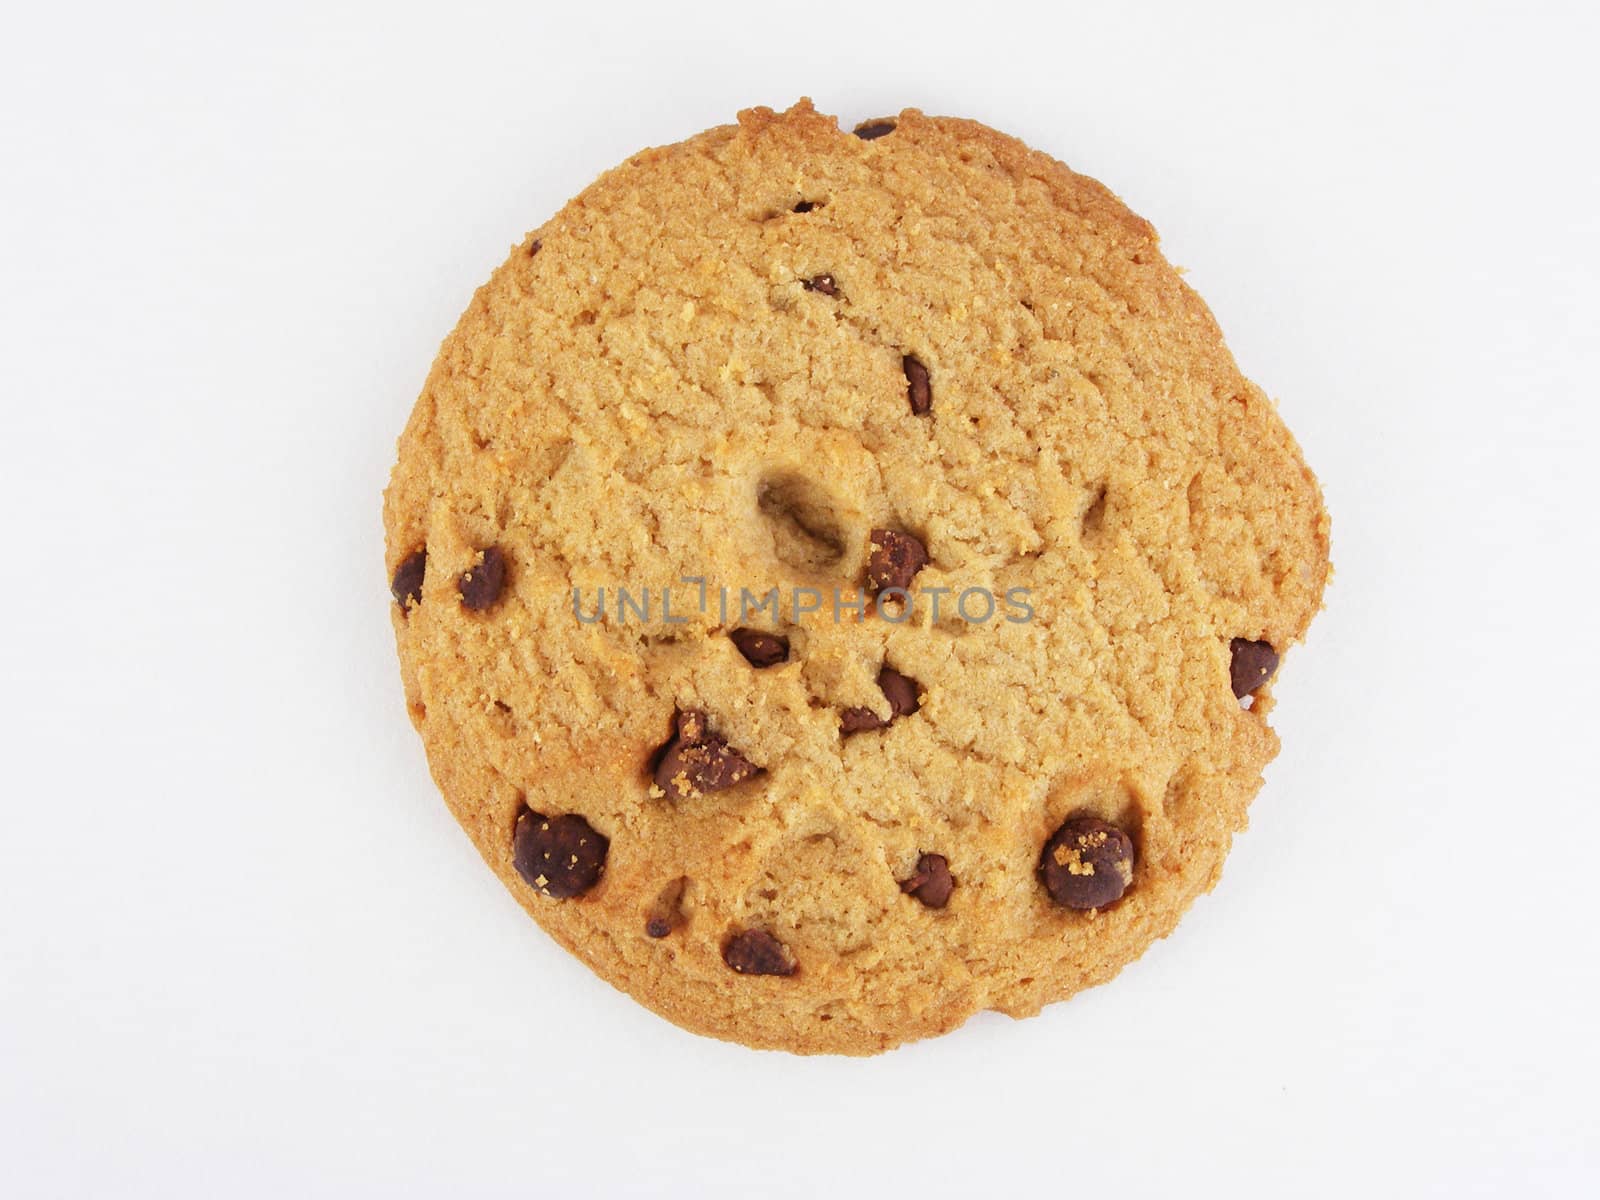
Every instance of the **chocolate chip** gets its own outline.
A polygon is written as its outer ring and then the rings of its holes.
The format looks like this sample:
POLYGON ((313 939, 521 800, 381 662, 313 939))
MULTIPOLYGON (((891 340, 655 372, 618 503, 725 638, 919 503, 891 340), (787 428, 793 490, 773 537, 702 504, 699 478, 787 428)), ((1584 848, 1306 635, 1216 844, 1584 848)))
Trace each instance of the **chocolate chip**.
POLYGON ((738 974, 788 976, 795 972, 795 965, 790 961, 782 944, 769 933, 761 930, 745 930, 736 934, 728 940, 723 949, 723 959, 738 974))
POLYGON ((840 732, 846 735, 883 728, 888 725, 889 721, 878 716, 872 709, 864 707, 850 707, 841 711, 840 720, 840 732))
POLYGON ((707 716, 699 710, 676 710, 674 718, 674 727, 678 740, 689 743, 698 743, 709 737, 709 726, 707 716))
POLYGON ((666 937, 685 920, 682 908, 682 900, 688 881, 687 877, 677 877, 666 884, 646 911, 645 933, 651 938, 658 939, 666 937))
POLYGON ((668 748, 655 775, 656 784, 670 797, 680 799, 722 790, 733 786, 758 773, 759 769, 719 737, 700 743, 673 742, 668 748))
POLYGON ((919 710, 919 686, 916 681, 886 666, 881 669, 877 679, 878 685, 890 702, 893 717, 911 715, 919 710))
POLYGON ((930 375, 927 367, 914 357, 908 355, 903 357, 903 370, 908 383, 908 395, 911 412, 915 415, 927 415, 931 410, 932 401, 930 375))
POLYGON ((574 813, 551 818, 526 810, 518 818, 514 834, 513 863, 520 876, 543 895, 556 899, 569 899, 588 891, 598 882, 603 871, 610 840, 594 830, 584 818, 574 813))
POLYGON ((875 592, 888 588, 907 589, 917 573, 928 561, 928 555, 922 542, 911 534, 886 529, 873 529, 870 535, 869 554, 866 573, 867 588, 875 592))
POLYGON ((730 788, 762 771, 731 746, 722 737, 710 732, 704 713, 692 710, 679 712, 676 719, 677 734, 663 749, 654 773, 655 784, 671 799, 682 799, 730 788))
POLYGON ((955 884, 949 870, 947 858, 939 854, 925 853, 920 856, 912 875, 901 883, 901 890, 917 899, 927 907, 941 909, 946 906, 955 884))
POLYGON ((1231 643, 1231 684, 1234 695, 1239 698, 1245 697, 1270 680, 1279 665, 1279 656, 1269 642, 1234 638, 1231 643))
POLYGON ((395 600, 404 612, 420 604, 426 569, 427 555, 425 548, 416 551, 404 559, 397 567, 392 577, 391 590, 395 600))
POLYGON ((740 628, 732 631, 729 636, 742 655, 756 668, 766 668, 788 660, 789 643, 787 638, 748 628, 740 628))
POLYGON ((481 551, 474 565, 459 577, 458 589, 463 607, 473 611, 483 611, 493 606, 500 597, 505 578, 505 557, 498 547, 491 546, 481 551))
POLYGON ((885 727, 896 717, 909 715, 918 711, 920 687, 916 681, 884 665, 877 678, 878 686, 890 703, 890 715, 887 719, 879 717, 872 709, 864 707, 852 707, 842 710, 840 720, 840 732, 846 735, 885 727))
POLYGON ((830 274, 820 274, 802 282, 805 289, 831 297, 837 297, 839 293, 834 277, 830 274))
POLYGON ((529 257, 536 256, 542 248, 542 239, 534 239, 529 248, 528 253, 529 257))
POLYGON ((1134 851, 1130 837, 1116 826, 1093 817, 1081 816, 1066 820, 1044 845, 1038 867, 1039 878, 1057 906, 1080 910, 1103 908, 1119 899, 1132 880, 1134 851))
POLYGON ((896 129, 896 123, 892 120, 883 119, 866 122, 856 127, 853 134, 863 140, 873 140, 884 136, 896 129))
POLYGON ((806 200, 801 200, 794 206, 792 211, 798 214, 808 213, 814 210, 818 206, 814 203, 806 200))

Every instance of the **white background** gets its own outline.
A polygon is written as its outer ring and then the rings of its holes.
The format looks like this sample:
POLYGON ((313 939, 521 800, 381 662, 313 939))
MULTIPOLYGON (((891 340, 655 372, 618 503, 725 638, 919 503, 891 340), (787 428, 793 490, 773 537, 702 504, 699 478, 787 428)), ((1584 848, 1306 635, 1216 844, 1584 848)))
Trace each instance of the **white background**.
POLYGON ((371 6, 9 6, 0 35, 0 605, 0 1190, 16 1196, 687 1196, 1596 1195, 1599 802, 1594 763, 1600 239, 1593 6, 1121 6, 746 1, 745 5, 371 6), (1327 489, 1338 574, 1325 611, 1277 688, 1283 749, 1217 891, 1115 983, 1024 1023, 984 1015, 956 1034, 865 1062, 760 1054, 683 1034, 595 979, 522 916, 445 813, 404 713, 386 610, 379 501, 398 433, 442 336, 510 244, 627 153, 805 94, 849 123, 912 105, 990 122, 1104 180, 1151 220, 1217 314, 1241 365, 1275 397, 1327 489))

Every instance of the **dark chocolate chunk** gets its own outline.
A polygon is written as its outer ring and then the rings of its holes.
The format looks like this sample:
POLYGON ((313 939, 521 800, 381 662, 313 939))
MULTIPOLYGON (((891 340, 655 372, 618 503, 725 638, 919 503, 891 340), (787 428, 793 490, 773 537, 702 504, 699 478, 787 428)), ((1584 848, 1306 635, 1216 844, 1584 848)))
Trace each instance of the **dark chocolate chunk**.
POLYGON ((1131 839, 1118 827, 1094 817, 1080 816, 1066 820, 1045 843, 1038 866, 1039 878, 1057 906, 1080 910, 1103 908, 1119 899, 1132 881, 1134 851, 1131 839))
POLYGON ((854 135, 863 140, 874 140, 890 133, 896 128, 896 123, 892 120, 880 119, 861 124, 855 128, 854 135))
POLYGON ((917 712, 920 706, 919 696, 920 686, 916 681, 884 665, 877 678, 878 686, 890 703, 890 716, 886 719, 878 716, 870 707, 850 707, 841 711, 840 730, 844 735, 883 728, 896 718, 917 712))
POLYGON ((681 799, 717 791, 733 786, 758 773, 759 769, 718 737, 699 743, 672 742, 654 776, 657 784, 670 798, 681 799))
POLYGON ((793 208, 793 212, 799 214, 809 213, 817 207, 816 203, 806 200, 800 200, 793 208))
POLYGON ((871 708, 853 706, 843 709, 840 716, 840 732, 846 735, 883 728, 888 725, 889 721, 876 715, 871 708))
POLYGON ((809 279, 803 281, 803 286, 808 290, 814 291, 830 297, 836 297, 839 293, 835 279, 831 274, 820 274, 809 279))
POLYGON ((740 628, 732 631, 729 636, 742 655, 756 668, 765 668, 787 661, 789 650, 788 638, 748 628, 740 628))
POLYGON ((1234 695, 1239 698, 1245 697, 1270 680, 1279 665, 1279 655, 1268 642, 1234 638, 1231 643, 1231 684, 1234 695))
POLYGON ((744 930, 731 937, 723 947, 723 958, 727 965, 739 974, 789 976, 795 972, 795 965, 790 961, 782 944, 769 933, 761 930, 744 930))
POLYGON ((420 604, 426 569, 427 555, 425 547, 414 552, 403 560, 397 567, 392 578, 391 590, 395 600, 404 611, 420 604))
POLYGON ((677 739, 689 743, 697 743, 704 740, 709 734, 708 720, 705 714, 698 710, 676 710, 674 716, 674 728, 677 739))
POLYGON ((761 770, 728 744, 722 737, 711 732, 703 713, 691 710, 678 712, 676 720, 677 734, 663 749, 654 773, 655 784, 671 799, 685 799, 728 788, 758 774, 761 770))
POLYGON ((903 357, 903 369, 908 385, 908 397, 911 411, 915 415, 926 415, 931 411, 932 401, 930 375, 927 367, 914 357, 908 355, 903 357))
POLYGON ((890 703, 893 717, 910 715, 918 711, 920 706, 919 697, 920 688, 916 681, 886 666, 880 670, 877 681, 880 688, 890 703))
POLYGON ((887 529, 872 529, 866 573, 866 585, 873 593, 888 588, 907 589, 918 572, 929 561, 923 542, 911 534, 887 529))
POLYGON ((912 875, 900 884, 902 891, 914 897, 928 907, 938 909, 945 907, 956 884, 949 870, 947 858, 939 854, 925 853, 920 856, 912 875))
POLYGON ((551 818, 525 810, 518 818, 514 834, 513 861, 515 868, 524 880, 543 894, 554 899, 567 899, 583 894, 598 882, 603 871, 610 840, 594 830, 584 818, 574 813, 551 818))
POLYGON ((493 606, 499 599, 504 585, 506 569, 505 557, 498 547, 491 546, 481 551, 476 562, 459 577, 458 587, 463 607, 473 611, 484 611, 493 606))

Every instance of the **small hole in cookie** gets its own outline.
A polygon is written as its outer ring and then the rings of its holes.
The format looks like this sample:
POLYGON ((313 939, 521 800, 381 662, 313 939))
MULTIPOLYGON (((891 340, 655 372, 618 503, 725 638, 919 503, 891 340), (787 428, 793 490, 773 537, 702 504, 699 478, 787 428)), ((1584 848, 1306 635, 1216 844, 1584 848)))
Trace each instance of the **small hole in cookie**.
POLYGON ((825 568, 839 561, 844 553, 844 537, 830 497, 812 479, 795 472, 780 472, 766 477, 757 487, 757 504, 772 536, 774 553, 779 560, 791 566, 811 570, 825 568))
POLYGON ((1107 495, 1107 489, 1103 484, 1095 492, 1081 519, 1082 534, 1086 538, 1091 538, 1099 534, 1104 526, 1107 495))
MULTIPOLYGON (((950 637, 964 637, 973 633, 977 627, 972 620, 967 619, 958 608, 952 597, 942 597, 937 616, 931 623, 931 628, 950 637)), ((971 606, 974 616, 979 615, 976 604, 971 606)))
POLYGON ((514 737, 518 730, 518 723, 513 709, 503 701, 494 699, 488 715, 490 726, 499 737, 506 738, 514 737))

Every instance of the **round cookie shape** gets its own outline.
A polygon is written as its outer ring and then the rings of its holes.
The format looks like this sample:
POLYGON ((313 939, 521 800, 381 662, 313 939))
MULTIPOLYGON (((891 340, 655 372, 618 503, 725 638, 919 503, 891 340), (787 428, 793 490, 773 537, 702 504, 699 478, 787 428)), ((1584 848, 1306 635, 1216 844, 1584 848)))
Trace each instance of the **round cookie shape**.
POLYGON ((1100 184, 988 127, 910 110, 847 131, 804 101, 630 157, 516 245, 447 337, 406 427, 385 501, 386 577, 407 705, 446 803, 509 891, 553 937, 607 980, 685 1028, 767 1049, 866 1054, 955 1028, 980 1009, 1023 1016, 1114 976, 1212 886, 1278 744, 1268 722, 1285 652, 1305 635, 1328 581, 1328 521, 1315 479, 1268 398, 1239 372, 1210 313, 1162 256, 1154 231, 1100 184))

